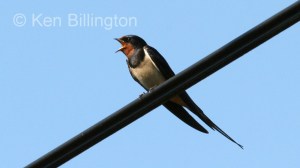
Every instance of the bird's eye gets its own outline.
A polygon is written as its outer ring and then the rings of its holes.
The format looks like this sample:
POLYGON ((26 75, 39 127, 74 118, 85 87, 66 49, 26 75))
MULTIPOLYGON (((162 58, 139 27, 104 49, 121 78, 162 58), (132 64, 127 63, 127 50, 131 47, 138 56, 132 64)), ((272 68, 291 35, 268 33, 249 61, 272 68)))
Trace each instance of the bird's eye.
POLYGON ((121 38, 122 41, 126 43, 132 42, 131 41, 131 37, 130 37, 125 36, 121 38))

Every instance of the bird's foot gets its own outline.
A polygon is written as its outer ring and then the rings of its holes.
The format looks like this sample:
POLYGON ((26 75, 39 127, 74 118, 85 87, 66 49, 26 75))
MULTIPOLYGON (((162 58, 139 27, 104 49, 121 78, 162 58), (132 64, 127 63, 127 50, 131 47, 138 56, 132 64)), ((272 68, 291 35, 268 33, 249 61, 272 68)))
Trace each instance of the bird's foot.
POLYGON ((148 90, 148 92, 152 92, 157 86, 154 86, 152 87, 148 90))
POLYGON ((140 100, 146 93, 144 91, 143 93, 139 95, 140 100))
POLYGON ((152 92, 156 87, 157 86, 155 86, 151 87, 149 90, 148 89, 146 93, 144 92, 141 94, 139 96, 140 100, 145 94, 152 92))

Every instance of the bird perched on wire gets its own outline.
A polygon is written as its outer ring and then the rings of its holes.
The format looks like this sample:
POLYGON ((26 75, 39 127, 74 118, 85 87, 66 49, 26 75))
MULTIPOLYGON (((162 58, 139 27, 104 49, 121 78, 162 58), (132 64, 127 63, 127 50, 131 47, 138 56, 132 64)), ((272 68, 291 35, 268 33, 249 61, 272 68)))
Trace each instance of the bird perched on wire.
MULTIPOLYGON (((162 55, 154 48, 148 45, 141 37, 134 35, 127 35, 120 38, 114 38, 123 45, 115 52, 122 51, 127 58, 127 64, 131 75, 135 81, 139 83, 142 87, 148 91, 150 91, 154 88, 175 75, 173 71, 162 55)), ((243 149, 243 146, 238 143, 227 134, 206 116, 203 111, 199 108, 186 92, 184 91, 163 104, 167 109, 184 122, 195 129, 205 133, 209 132, 195 120, 186 110, 187 109, 189 110, 197 116, 206 124, 212 129, 217 131, 236 144, 243 149)))

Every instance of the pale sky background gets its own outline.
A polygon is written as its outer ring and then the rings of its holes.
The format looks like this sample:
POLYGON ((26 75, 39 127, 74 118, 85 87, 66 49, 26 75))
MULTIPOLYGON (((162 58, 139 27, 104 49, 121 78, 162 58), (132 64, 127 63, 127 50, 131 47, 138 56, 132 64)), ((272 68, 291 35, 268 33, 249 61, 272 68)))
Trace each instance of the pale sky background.
MULTIPOLYGON (((294 2, 290 0, 279 1, 269 0, 242 1, 238 0, 222 1, 150 1, 146 2, 136 1, 109 1, 103 2, 75 1, 13 1, 0 1, 0 23, 1 27, 0 54, 0 125, 1 129, 0 152, 0 167, 6 168, 23 167, 137 98, 144 90, 131 77, 127 69, 124 54, 114 53, 120 46, 113 38, 128 34, 135 34, 142 37, 165 57, 175 72, 179 72, 251 28, 294 2), (106 25, 95 27, 68 26, 68 14, 88 14, 106 19, 117 17, 127 18, 132 17, 136 18, 136 25, 113 25, 109 29, 108 20, 106 25), (35 24, 32 15, 41 15, 40 20, 47 20, 42 26, 35 24), (50 25, 49 18, 61 18, 61 25, 50 25), (22 24, 22 16, 26 16, 26 24, 22 24)), ((237 141, 246 147, 241 149, 218 133, 205 126, 211 133, 207 135, 196 131, 183 123, 161 106, 132 124, 106 139, 62 166, 66 168, 97 167, 113 168, 120 167, 125 168, 182 167, 229 168, 280 167, 293 168, 300 167, 300 106, 300 56, 300 22, 228 66, 189 89, 188 93, 213 121, 237 141)))

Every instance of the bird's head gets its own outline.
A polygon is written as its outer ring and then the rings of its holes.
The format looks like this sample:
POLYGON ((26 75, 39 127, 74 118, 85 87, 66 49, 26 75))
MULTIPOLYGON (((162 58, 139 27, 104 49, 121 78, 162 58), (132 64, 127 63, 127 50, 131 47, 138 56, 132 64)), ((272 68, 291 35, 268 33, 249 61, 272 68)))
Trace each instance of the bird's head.
POLYGON ((122 46, 115 52, 121 51, 129 58, 133 55, 136 49, 140 49, 144 47, 144 46, 148 44, 141 38, 139 36, 133 35, 127 35, 120 38, 116 38, 114 39, 121 43, 122 46))

